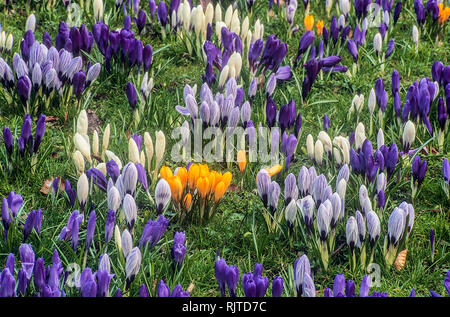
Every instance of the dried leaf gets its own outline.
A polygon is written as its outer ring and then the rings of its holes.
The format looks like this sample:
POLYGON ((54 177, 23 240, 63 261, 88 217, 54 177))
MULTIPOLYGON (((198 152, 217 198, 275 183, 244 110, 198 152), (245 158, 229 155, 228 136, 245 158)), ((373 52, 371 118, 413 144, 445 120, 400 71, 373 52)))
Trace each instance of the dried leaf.
POLYGON ((396 269, 400 271, 405 265, 406 261, 407 253, 407 249, 401 251, 398 255, 395 261, 394 265, 396 268, 396 269))

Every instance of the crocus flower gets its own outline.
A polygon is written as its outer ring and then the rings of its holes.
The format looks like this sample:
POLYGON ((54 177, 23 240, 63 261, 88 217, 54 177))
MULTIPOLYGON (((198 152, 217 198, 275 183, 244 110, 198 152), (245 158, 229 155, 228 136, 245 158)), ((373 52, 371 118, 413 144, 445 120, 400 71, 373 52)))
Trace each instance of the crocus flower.
POLYGON ((395 42, 393 39, 391 40, 390 40, 388 44, 387 49, 385 56, 386 59, 391 55, 394 50, 395 42))
POLYGON ((116 214, 114 210, 108 210, 106 219, 105 224, 105 239, 106 243, 110 241, 111 240, 114 228, 114 226, 116 214))
POLYGON ((89 249, 92 243, 93 238, 96 225, 96 213, 94 209, 90 214, 87 226, 86 235, 86 250, 90 250, 89 249))
POLYGON ((275 276, 273 280, 272 287, 272 297, 281 297, 283 290, 283 278, 278 276, 275 276))
POLYGON ((418 155, 414 157, 412 164, 412 170, 413 182, 417 182, 417 186, 420 187, 425 177, 425 176, 427 169, 427 161, 425 160, 421 161, 420 157, 418 155))
POLYGON ((136 89, 133 84, 132 82, 128 82, 126 88, 126 94, 130 105, 133 111, 135 111, 137 102, 137 94, 136 89))
POLYGON ((166 230, 167 226, 168 226, 169 220, 162 215, 160 215, 158 219, 154 221, 150 219, 145 226, 141 236, 140 245, 142 247, 152 247, 159 242, 159 241, 166 230))
POLYGON ((160 1, 157 8, 157 13, 158 19, 162 26, 164 27, 166 26, 168 22, 167 15, 167 7, 164 1, 160 1))
POLYGON ((215 267, 214 267, 216 279, 219 285, 220 290, 221 292, 221 296, 224 297, 225 296, 226 288, 226 274, 228 266, 226 263, 225 259, 218 257, 218 258, 215 262, 215 267))
POLYGON ((32 210, 28 216, 25 222, 23 231, 24 237, 23 241, 24 240, 25 241, 31 232, 34 227, 35 220, 36 216, 36 211, 34 210, 32 210))
POLYGON ((324 131, 327 131, 329 128, 330 124, 330 120, 328 116, 326 115, 328 114, 324 114, 323 121, 323 127, 324 131))
POLYGON ((185 236, 184 232, 176 232, 174 238, 174 243, 171 251, 172 255, 173 258, 176 264, 180 267, 183 261, 186 251, 185 240, 185 236))
POLYGON ((302 296, 304 287, 305 287, 305 279, 306 275, 311 275, 311 270, 310 263, 308 257, 304 254, 294 262, 294 281, 296 289, 297 294, 297 298, 298 297, 302 296))
POLYGON ((225 274, 226 284, 228 288, 230 298, 231 297, 236 297, 236 289, 239 278, 239 270, 237 266, 227 266, 225 274))
POLYGON ((131 250, 126 259, 126 265, 125 269, 126 275, 126 281, 127 287, 125 288, 129 288, 130 285, 135 278, 138 273, 139 272, 142 258, 140 250, 137 246, 131 250))

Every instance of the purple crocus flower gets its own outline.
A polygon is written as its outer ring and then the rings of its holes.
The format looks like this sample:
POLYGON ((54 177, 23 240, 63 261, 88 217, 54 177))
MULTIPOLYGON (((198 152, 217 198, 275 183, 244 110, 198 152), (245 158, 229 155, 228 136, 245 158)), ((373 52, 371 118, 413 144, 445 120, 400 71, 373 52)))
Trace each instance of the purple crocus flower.
POLYGON ((164 27, 166 26, 168 22, 167 14, 167 7, 164 1, 160 1, 157 8, 157 13, 158 19, 162 26, 164 27))
POLYGON ((128 82, 126 88, 126 94, 130 105, 133 111, 137 110, 136 109, 137 99, 137 94, 136 89, 132 82, 128 82))
POLYGON ((19 96, 23 104, 25 105, 27 101, 30 97, 31 91, 31 87, 32 85, 30 80, 28 76, 25 75, 20 77, 17 83, 17 87, 19 96))
POLYGON ((237 284, 239 280, 239 270, 237 266, 227 266, 225 274, 226 285, 227 285, 230 297, 236 297, 236 290, 237 284))
POLYGON ((143 186, 146 192, 148 192, 148 191, 147 172, 146 171, 142 164, 139 163, 135 164, 137 170, 138 178, 139 183, 143 186))
POLYGON ((283 290, 283 278, 278 276, 275 276, 273 281, 272 288, 272 297, 281 297, 283 290))
POLYGON ((185 233, 183 232, 176 232, 174 237, 174 241, 173 246, 171 251, 172 255, 173 258, 178 267, 180 267, 182 263, 185 256, 186 251, 185 240, 185 233))
POLYGON ((138 34, 140 34, 142 30, 145 26, 146 22, 146 14, 144 10, 140 9, 138 15, 136 19, 135 17, 135 21, 137 28, 138 26, 138 34))
POLYGON ((312 31, 307 31, 302 37, 300 40, 298 48, 297 55, 294 61, 294 68, 295 68, 298 62, 301 58, 301 57, 308 49, 312 44, 314 41, 314 32, 312 31))
POLYGON ((323 127, 324 131, 327 131, 329 129, 330 125, 330 120, 328 116, 326 115, 328 114, 324 114, 323 121, 323 127))
POLYGON ((24 237, 23 241, 27 241, 26 240, 30 234, 34 226, 36 215, 36 211, 34 210, 32 210, 28 216, 25 222, 23 232, 24 237))
POLYGON ((15 297, 15 290, 16 282, 13 275, 8 268, 6 268, 1 272, 0 277, 0 297, 15 297))
POLYGON ((438 111, 438 120, 441 131, 443 132, 445 129, 446 124, 448 116, 444 103, 444 101, 442 97, 440 97, 438 101, 438 107, 437 105, 438 111))
POLYGON ((91 168, 85 172, 85 173, 89 180, 90 179, 92 178, 93 183, 99 187, 102 191, 106 192, 107 188, 107 182, 105 177, 101 171, 95 168, 91 168))
POLYGON ((353 59, 354 63, 357 63, 358 59, 358 49, 356 44, 354 40, 350 39, 347 42, 347 48, 351 55, 353 59))
POLYGON ((72 81, 74 89, 75 94, 78 100, 80 100, 82 94, 85 88, 86 76, 84 72, 85 71, 80 70, 80 71, 74 74, 72 81))
POLYGON ((386 111, 387 101, 388 96, 384 88, 384 83, 382 79, 383 78, 378 78, 375 85, 375 91, 377 104, 379 108, 383 113, 386 111))
POLYGON ((113 233, 116 215, 116 212, 113 210, 108 210, 108 211, 105 223, 105 240, 107 244, 111 239, 113 234, 113 233))
POLYGON ((6 149, 9 155, 11 155, 13 150, 14 140, 11 132, 10 129, 5 126, 3 129, 3 138, 5 146, 6 149))
POLYGON ((427 169, 427 161, 425 160, 421 161, 420 157, 418 155, 414 157, 412 164, 412 174, 414 182, 418 181, 417 182, 419 188, 420 187, 425 177, 425 176, 427 169))
POLYGON ((425 8, 423 5, 422 0, 414 0, 414 7, 416 14, 416 18, 419 25, 420 27, 425 21, 426 15, 425 8))
POLYGON ((141 247, 152 247, 159 242, 159 241, 166 230, 167 226, 168 226, 169 220, 162 215, 160 215, 158 219, 154 221, 150 219, 145 226, 141 237, 140 244, 141 247))
POLYGON ((267 96, 266 107, 266 116, 268 127, 271 128, 274 126, 277 114, 276 105, 272 98, 269 96, 267 96))
POLYGON ((442 169, 444 181, 447 185, 450 183, 450 167, 449 160, 446 158, 443 159, 442 169))
POLYGON ((345 297, 345 278, 344 274, 339 274, 335 276, 333 287, 333 296, 336 297, 345 297))
POLYGON ((86 250, 90 250, 89 249, 92 243, 95 229, 96 225, 96 213, 94 209, 90 214, 87 226, 86 235, 86 250))
POLYGON ((401 13, 402 7, 402 1, 400 0, 398 0, 396 4, 394 9, 394 13, 393 17, 394 25, 395 26, 401 13))
POLYGON ((386 59, 391 55, 394 49, 395 43, 394 39, 390 40, 388 44, 387 49, 385 56, 386 59))
POLYGON ((43 137, 45 133, 46 127, 46 116, 43 114, 41 114, 38 120, 35 133, 34 143, 34 147, 33 149, 34 153, 37 153, 38 150, 43 137))
POLYGON ((149 292, 147 286, 144 284, 142 284, 139 289, 139 297, 149 297, 149 292))
POLYGON ((396 144, 394 142, 389 148, 387 158, 385 158, 385 165, 387 169, 388 175, 389 177, 394 172, 396 165, 398 161, 398 149, 396 144))
POLYGON ((432 66, 431 72, 432 74, 432 79, 433 81, 437 81, 439 84, 441 81, 441 76, 444 68, 444 64, 440 61, 435 61, 432 66))
POLYGON ((226 274, 228 266, 226 263, 225 259, 218 257, 219 258, 215 261, 215 265, 214 267, 216 279, 219 285, 220 290, 222 298, 223 297, 225 297, 226 287, 226 274))
POLYGON ((22 268, 25 272, 28 280, 30 280, 33 274, 33 272, 35 261, 35 254, 30 244, 22 244, 19 248, 20 257, 22 265, 22 268))
POLYGON ((114 274, 108 274, 110 273, 104 270, 100 270, 95 273, 95 277, 97 281, 97 297, 107 297, 109 292, 109 287, 111 279, 114 277, 114 274))

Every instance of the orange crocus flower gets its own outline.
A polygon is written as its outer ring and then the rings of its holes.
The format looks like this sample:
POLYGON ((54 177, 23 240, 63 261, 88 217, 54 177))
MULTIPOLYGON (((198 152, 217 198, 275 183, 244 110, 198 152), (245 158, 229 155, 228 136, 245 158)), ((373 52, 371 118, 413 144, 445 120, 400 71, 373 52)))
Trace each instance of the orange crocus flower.
POLYGON ((183 206, 186 211, 189 211, 191 206, 192 200, 192 195, 189 193, 187 193, 184 198, 183 201, 183 206))
POLYGON ((210 188, 210 184, 208 178, 204 177, 200 177, 197 181, 197 189, 202 199, 205 199, 208 194, 209 194, 210 188))
POLYGON ((166 181, 171 177, 173 176, 172 172, 170 168, 166 166, 162 166, 160 170, 160 174, 161 178, 165 179, 166 181))
POLYGON ((220 181, 217 185, 214 194, 215 203, 217 203, 222 197, 225 193, 226 189, 226 187, 223 181, 220 181))
POLYGON ((245 170, 246 164, 246 155, 245 150, 240 150, 239 152, 238 150, 237 157, 238 165, 241 172, 241 173, 245 170))
POLYGON ((198 164, 192 164, 189 169, 188 172, 188 178, 189 188, 192 190, 194 190, 196 186, 196 182, 199 177, 200 173, 200 168, 198 164))
POLYGON ((170 187, 172 196, 172 199, 177 202, 180 202, 183 190, 181 182, 178 176, 171 176, 167 181, 170 187))
POLYGON ((314 17, 311 15, 306 15, 304 19, 304 24, 307 31, 309 31, 313 29, 314 23, 314 17))
POLYGON ((180 179, 182 186, 183 190, 184 190, 187 184, 188 177, 188 173, 186 168, 185 167, 181 167, 177 170, 176 174, 180 179))
POLYGON ((282 167, 280 164, 276 164, 278 165, 275 165, 270 168, 268 168, 266 169, 271 177, 277 174, 281 171, 282 167))
POLYGON ((232 180, 232 174, 230 172, 227 172, 223 175, 222 180, 223 184, 224 182, 225 188, 229 188, 228 187, 230 184, 232 180))
POLYGON ((318 36, 321 36, 323 32, 324 22, 323 20, 319 20, 316 25, 317 32, 318 36))

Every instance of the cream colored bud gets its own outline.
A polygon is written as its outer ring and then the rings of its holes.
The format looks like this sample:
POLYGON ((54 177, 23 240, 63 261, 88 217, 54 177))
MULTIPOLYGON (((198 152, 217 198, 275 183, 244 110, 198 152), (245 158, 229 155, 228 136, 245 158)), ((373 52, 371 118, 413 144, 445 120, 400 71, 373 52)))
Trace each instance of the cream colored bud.
POLYGON ((140 152, 140 157, 139 161, 142 166, 145 167, 145 160, 146 162, 145 158, 145 154, 143 150, 140 152))
POLYGON ((103 1, 101 0, 94 0, 93 6, 94 12, 94 16, 96 20, 97 21, 101 21, 103 18, 103 1))
POLYGON ((374 88, 372 88, 369 95, 368 102, 368 106, 370 115, 373 115, 375 109, 376 103, 376 96, 374 88))
POLYGON ((133 138, 131 138, 130 137, 128 146, 129 156, 129 161, 130 161, 136 164, 139 163, 140 163, 140 159, 139 152, 137 145, 133 138))
POLYGON ((231 4, 230 4, 225 13, 225 16, 224 21, 227 28, 230 29, 233 13, 233 9, 231 4))
POLYGON ((147 156, 148 164, 148 169, 150 175, 151 168, 151 164, 153 156, 153 153, 154 151, 152 139, 149 133, 145 131, 144 136, 144 141, 145 151, 147 156))
POLYGON ((79 115, 77 121, 77 132, 82 135, 86 135, 88 132, 88 119, 87 114, 85 110, 82 110, 79 115))
POLYGON ((314 159, 320 166, 322 163, 324 149, 323 144, 320 140, 316 140, 316 142, 314 146, 314 159))
POLYGON ((215 16, 214 21, 217 23, 221 21, 222 21, 222 11, 219 1, 216 5, 215 10, 215 16))
POLYGON ((91 164, 91 156, 90 145, 82 135, 78 133, 76 133, 74 137, 74 141, 76 149, 81 152, 81 153, 91 164))
POLYGON ((254 33, 253 31, 255 39, 254 39, 255 41, 260 38, 259 37, 261 29, 261 24, 259 19, 257 19, 256 23, 255 21, 254 29, 254 33))
POLYGON ((155 169, 159 169, 159 165, 163 157, 165 151, 166 141, 164 133, 161 130, 156 132, 155 151, 155 160, 156 164, 155 165, 155 169))
POLYGON ((94 130, 92 140, 92 152, 94 156, 99 156, 99 138, 98 134, 96 130, 94 130))
POLYGON ((238 10, 235 10, 233 14, 230 27, 230 31, 236 33, 236 34, 240 34, 240 22, 238 14, 238 10))
POLYGON ((416 45, 417 47, 419 40, 419 32, 417 27, 415 26, 417 25, 413 25, 412 30, 412 35, 413 41, 416 45))
POLYGON ((320 131, 318 135, 318 138, 321 142, 326 153, 331 153, 332 151, 332 144, 331 139, 327 133, 328 132, 322 131, 320 131))
POLYGON ((342 163, 341 153, 340 149, 339 149, 335 147, 333 147, 333 156, 335 161, 337 165, 341 165, 342 163))
POLYGON ((306 141, 307 152, 310 159, 313 160, 314 158, 314 142, 313 138, 311 134, 308 134, 306 141))
POLYGON ((122 246, 120 230, 118 226, 119 225, 115 225, 114 234, 115 242, 118 252, 118 253, 122 253, 122 246))
POLYGON ((7 38, 6 41, 5 47, 7 51, 11 51, 11 50, 13 46, 13 37, 12 33, 10 33, 7 38))
POLYGON ((233 52, 230 57, 228 61, 228 66, 229 64, 230 69, 233 68, 235 69, 235 76, 231 76, 231 75, 228 77, 235 77, 239 76, 241 71, 242 65, 242 58, 239 52, 233 52))
POLYGON ((250 46, 252 42, 252 36, 253 36, 251 31, 250 30, 247 32, 246 41, 247 48, 250 48, 250 46))
POLYGON ((242 22, 241 34, 241 38, 243 42, 245 41, 249 30, 249 19, 247 15, 242 22))
POLYGON ((228 78, 236 78, 236 70, 234 66, 235 65, 231 65, 229 69, 228 76, 228 78))
POLYGON ((77 150, 72 155, 73 160, 78 174, 80 174, 84 173, 85 168, 85 164, 83 156, 81 152, 77 150))
POLYGON ((6 35, 5 31, 2 31, 0 34, 0 48, 4 48, 5 47, 6 39, 6 35))
POLYGON ((88 198, 89 190, 89 181, 86 175, 87 174, 82 173, 78 180, 77 185, 77 195, 80 205, 84 206, 86 203, 88 198))
POLYGON ((184 32, 188 32, 189 30, 191 18, 191 11, 189 3, 186 0, 185 2, 182 9, 183 28, 186 31, 184 32))
POLYGON ((108 149, 110 136, 110 124, 108 124, 103 134, 102 147, 102 151, 103 153, 108 149))
POLYGON ((228 78, 229 68, 228 63, 222 70, 219 77, 219 89, 221 89, 224 85, 225 83, 228 78))
POLYGON ((355 131, 355 147, 357 151, 361 149, 363 144, 366 139, 365 133, 365 129, 364 125, 360 122, 357 126, 356 130, 355 131))
POLYGON ((211 24, 212 27, 212 25, 214 14, 214 8, 211 2, 207 5, 205 12, 205 23, 206 25, 211 24))

